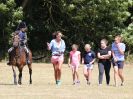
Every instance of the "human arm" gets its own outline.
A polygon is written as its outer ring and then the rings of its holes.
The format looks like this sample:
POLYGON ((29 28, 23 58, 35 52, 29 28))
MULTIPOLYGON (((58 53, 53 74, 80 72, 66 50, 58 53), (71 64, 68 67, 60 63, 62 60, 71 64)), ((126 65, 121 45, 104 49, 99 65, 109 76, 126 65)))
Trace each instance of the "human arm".
POLYGON ((125 49, 125 44, 124 44, 120 46, 119 44, 120 43, 116 44, 116 48, 117 47, 120 54, 124 55, 125 49))
POLYGON ((69 55, 68 61, 68 65, 70 68, 71 60, 71 52, 69 55))
POLYGON ((88 64, 94 64, 95 60, 96 60, 96 56, 95 52, 92 51, 92 56, 93 60, 88 64))
POLYGON ((97 55, 98 59, 104 59, 104 56, 102 55, 98 52, 97 55))
POLYGON ((112 49, 112 54, 114 62, 117 62, 118 59, 116 57, 113 50, 112 49))
POLYGON ((84 58, 82 58, 82 64, 84 64, 84 58))
POLYGON ((79 63, 81 63, 81 53, 78 54, 79 63))
POLYGON ((61 43, 62 45, 60 46, 62 46, 60 50, 60 54, 64 53, 66 48, 66 46, 64 40, 62 40, 61 43))
POLYGON ((47 49, 50 50, 51 50, 53 43, 53 39, 49 44, 47 41, 47 49))
POLYGON ((94 63, 96 59, 95 57, 90 63, 90 64, 94 64, 94 63))
POLYGON ((111 55, 111 51, 108 51, 108 54, 104 55, 101 55, 105 58, 103 59, 110 59, 111 55))

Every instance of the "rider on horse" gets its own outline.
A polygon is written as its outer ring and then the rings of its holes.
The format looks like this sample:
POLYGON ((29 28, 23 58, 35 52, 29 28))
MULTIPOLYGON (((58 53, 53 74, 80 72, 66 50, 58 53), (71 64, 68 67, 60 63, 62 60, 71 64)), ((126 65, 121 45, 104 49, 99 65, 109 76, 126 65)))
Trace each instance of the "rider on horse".
MULTIPOLYGON (((26 53, 27 64, 30 64, 29 55, 29 50, 26 45, 27 45, 27 35, 25 31, 26 31, 27 27, 25 22, 21 22, 18 26, 17 30, 14 34, 14 36, 18 35, 19 37, 20 47, 23 47, 26 53)), ((8 50, 9 56, 9 62, 6 64, 11 65, 11 62, 10 64, 11 60, 10 57, 10 53, 13 51, 14 47, 12 47, 8 50)))

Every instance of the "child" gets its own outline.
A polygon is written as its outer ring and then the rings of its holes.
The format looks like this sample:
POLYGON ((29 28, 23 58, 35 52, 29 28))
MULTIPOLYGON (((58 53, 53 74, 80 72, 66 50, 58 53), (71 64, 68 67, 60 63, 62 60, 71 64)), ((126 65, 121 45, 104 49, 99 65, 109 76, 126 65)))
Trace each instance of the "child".
POLYGON ((82 64, 84 64, 84 72, 83 70, 84 74, 84 75, 87 81, 87 84, 90 85, 91 83, 91 77, 92 73, 93 65, 94 64, 96 55, 95 54, 92 50, 91 52, 91 46, 88 44, 86 44, 85 47, 85 52, 82 59, 82 64))
POLYGON ((78 46, 75 44, 73 44, 72 47, 72 52, 71 50, 70 54, 68 62, 68 65, 71 67, 72 71, 73 81, 73 85, 77 84, 75 83, 79 84, 80 83, 79 79, 78 70, 78 66, 79 68, 81 58, 80 51, 76 51, 78 50, 78 46), (76 78, 77 78, 77 79, 76 80, 76 78))

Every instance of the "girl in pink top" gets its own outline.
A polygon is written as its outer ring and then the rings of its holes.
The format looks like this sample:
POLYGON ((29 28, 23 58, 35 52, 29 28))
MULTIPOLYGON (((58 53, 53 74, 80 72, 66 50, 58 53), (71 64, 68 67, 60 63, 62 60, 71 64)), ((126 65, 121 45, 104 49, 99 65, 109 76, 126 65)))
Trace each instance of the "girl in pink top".
POLYGON ((72 47, 72 51, 70 52, 68 64, 71 68, 72 70, 73 82, 74 86, 77 82, 79 84, 80 83, 79 79, 78 70, 78 66, 79 68, 81 58, 80 51, 76 51, 78 50, 78 46, 75 44, 73 44, 72 47))

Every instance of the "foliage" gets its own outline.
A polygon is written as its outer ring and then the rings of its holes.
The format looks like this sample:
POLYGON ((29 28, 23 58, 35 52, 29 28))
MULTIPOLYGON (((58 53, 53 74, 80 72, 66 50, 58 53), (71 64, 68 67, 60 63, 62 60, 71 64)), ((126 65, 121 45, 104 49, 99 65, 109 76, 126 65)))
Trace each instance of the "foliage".
POLYGON ((0 3, 0 52, 3 54, 0 56, 3 56, 7 51, 8 46, 9 48, 8 44, 9 46, 9 42, 11 38, 11 34, 14 30, 16 26, 17 23, 18 25, 19 19, 20 21, 23 17, 23 14, 22 7, 16 8, 16 4, 14 0, 1 0, 0 3))
MULTIPOLYGON (((52 38, 52 33, 58 30, 64 32, 62 33, 66 36, 64 38, 66 42, 67 46, 67 51, 71 50, 70 49, 70 45, 74 43, 78 44, 80 46, 80 50, 83 51, 83 47, 85 43, 90 43, 95 51, 99 45, 99 41, 103 38, 105 38, 109 40, 110 44, 112 43, 113 37, 117 34, 121 34, 124 36, 124 40, 128 46, 128 49, 133 46, 133 44, 131 40, 132 38, 132 32, 133 8, 133 1, 131 0, 22 0, 16 0, 15 2, 12 0, 7 0, 7 2, 2 1, 0 4, 0 15, 1 23, 2 23, 0 27, 1 34, 2 36, 3 30, 5 34, 6 32, 6 39, 1 39, 0 40, 4 40, 8 41, 10 37, 10 35, 14 28, 14 31, 18 21, 23 18, 26 22, 28 26, 28 28, 29 46, 34 53, 45 54, 47 53, 46 48, 46 42, 49 42, 52 38)), ((1 45, 3 45, 2 41, 0 41, 1 45)), ((4 45, 8 45, 7 41, 4 45)), ((4 38, 3 37, 5 38, 5 35, 0 37, 4 38)))

